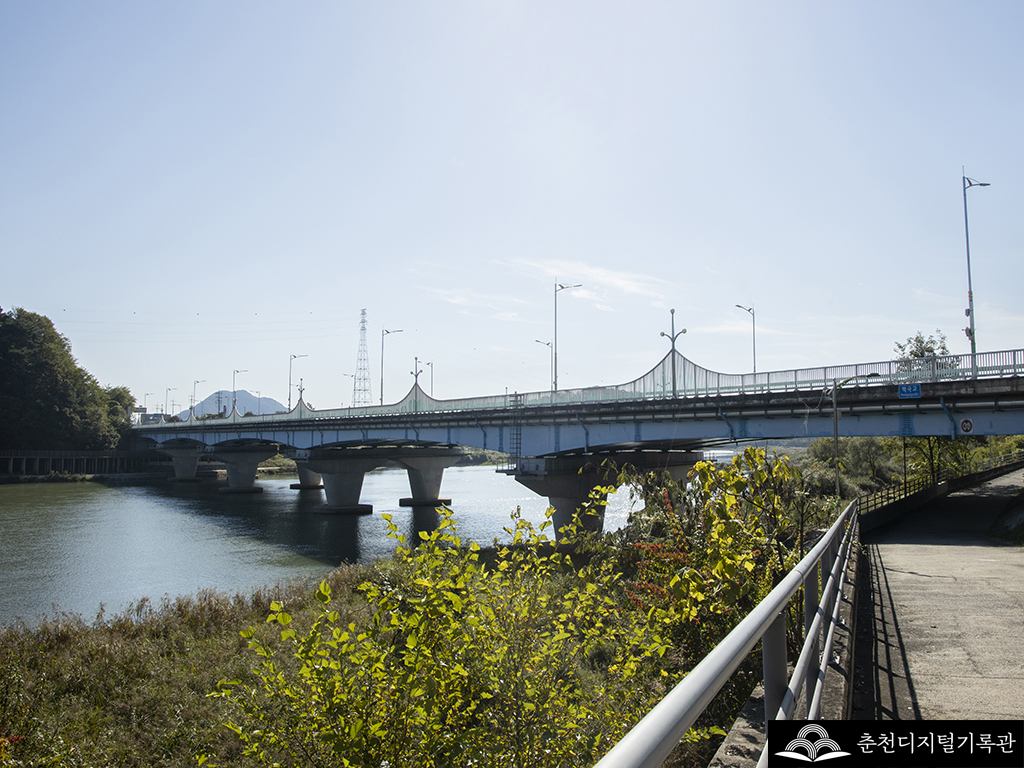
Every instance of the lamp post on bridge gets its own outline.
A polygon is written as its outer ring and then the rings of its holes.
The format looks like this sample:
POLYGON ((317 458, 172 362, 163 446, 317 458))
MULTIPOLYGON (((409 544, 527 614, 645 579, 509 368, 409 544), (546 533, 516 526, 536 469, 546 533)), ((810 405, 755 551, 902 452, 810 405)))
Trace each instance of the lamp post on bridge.
POLYGON ((301 355, 291 354, 289 360, 289 373, 288 396, 288 411, 291 412, 291 402, 293 385, 292 384, 292 363, 295 359, 308 357, 304 354, 301 355))
POLYGON ((433 373, 434 371, 432 362, 428 362, 424 363, 430 368, 430 395, 433 399, 434 392, 433 394, 433 373))
POLYGON ((168 397, 170 391, 176 391, 176 387, 170 387, 165 389, 165 401, 164 416, 168 415, 167 414, 168 408, 168 397))
POLYGON ((190 412, 193 420, 195 417, 194 407, 196 403, 196 385, 199 383, 205 383, 205 380, 194 380, 193 387, 192 397, 192 401, 190 407, 190 412))
POLYGON ((385 339, 386 335, 393 333, 399 333, 403 332, 402 329, 382 329, 382 342, 380 388, 380 405, 383 405, 384 395, 384 389, 383 385, 384 377, 384 363, 385 339))
POLYGON ((414 376, 414 388, 413 392, 414 396, 414 410, 418 410, 418 377, 422 372, 418 359, 418 357, 414 357, 414 369, 410 374, 414 376))
POLYGON ((554 292, 554 329, 552 355, 553 382, 552 391, 558 391, 557 347, 557 310, 558 294, 560 291, 583 286, 580 284, 565 285, 556 282, 554 292))
POLYGON ((545 345, 549 348, 550 365, 549 366, 549 385, 553 391, 554 390, 553 379, 554 366, 553 347, 552 342, 546 342, 535 338, 535 342, 545 345))
POLYGON ((677 333, 674 326, 674 316, 675 312, 674 308, 670 310, 671 320, 671 335, 664 332, 659 333, 663 337, 670 338, 671 344, 671 359, 672 381, 672 395, 674 399, 677 397, 676 371, 676 340, 678 336, 683 335, 688 331, 684 328, 677 333))
POLYGON ((966 176, 962 166, 963 197, 965 228, 965 234, 968 280, 968 306, 966 313, 969 319, 969 326, 964 330, 971 341, 971 352, 972 378, 977 378, 976 347, 976 331, 971 269, 968 219, 967 190, 973 186, 983 187, 990 186, 991 183, 979 182, 966 176))
POLYGON ((751 315, 752 323, 752 346, 753 368, 753 373, 756 373, 756 328, 755 311, 753 306, 747 307, 737 304, 735 306, 747 312, 751 315))
POLYGON ((839 446, 838 423, 839 417, 837 405, 837 390, 851 381, 862 378, 876 378, 880 376, 878 372, 873 372, 868 374, 855 375, 840 381, 833 379, 833 385, 831 389, 834 429, 834 463, 837 506, 839 506, 841 497, 839 470, 839 446))
POLYGON ((237 397, 237 391, 235 381, 235 376, 239 373, 248 372, 244 369, 234 369, 233 372, 233 379, 232 383, 233 389, 233 394, 232 409, 233 413, 236 409, 237 397))

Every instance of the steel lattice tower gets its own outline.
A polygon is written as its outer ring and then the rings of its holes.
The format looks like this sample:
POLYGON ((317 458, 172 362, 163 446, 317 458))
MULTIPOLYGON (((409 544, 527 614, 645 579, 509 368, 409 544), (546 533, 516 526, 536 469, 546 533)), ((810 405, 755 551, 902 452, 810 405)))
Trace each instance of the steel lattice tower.
POLYGON ((354 380, 352 406, 363 406, 372 404, 371 382, 370 378, 366 337, 366 328, 367 324, 366 315, 367 311, 364 307, 361 311, 360 330, 360 339, 358 351, 356 372, 354 380))

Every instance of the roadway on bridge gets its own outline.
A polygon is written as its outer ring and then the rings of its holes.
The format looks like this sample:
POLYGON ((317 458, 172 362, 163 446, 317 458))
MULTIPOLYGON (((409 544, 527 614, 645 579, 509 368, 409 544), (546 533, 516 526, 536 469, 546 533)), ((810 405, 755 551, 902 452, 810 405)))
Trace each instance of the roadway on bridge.
POLYGON ((861 569, 854 697, 852 719, 886 720, 985 719, 1016 719, 1024 716, 1024 655, 1020 639, 1024 623, 1024 548, 991 536, 992 526, 1024 511, 1020 493, 1024 483, 1023 469, 935 501, 865 536, 864 549, 868 567, 861 569))

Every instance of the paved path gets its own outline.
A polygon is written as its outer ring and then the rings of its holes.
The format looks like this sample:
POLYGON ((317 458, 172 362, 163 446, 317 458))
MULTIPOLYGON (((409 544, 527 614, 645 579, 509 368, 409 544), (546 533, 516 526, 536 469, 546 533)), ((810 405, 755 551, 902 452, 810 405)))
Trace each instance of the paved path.
MULTIPOLYGON (((1024 485, 1024 469, 969 490, 949 495, 865 536, 861 569, 853 720, 1024 718, 1024 549, 987 535, 993 525, 1024 485)), ((1015 505, 1012 513, 1024 512, 1024 506, 1015 505)))

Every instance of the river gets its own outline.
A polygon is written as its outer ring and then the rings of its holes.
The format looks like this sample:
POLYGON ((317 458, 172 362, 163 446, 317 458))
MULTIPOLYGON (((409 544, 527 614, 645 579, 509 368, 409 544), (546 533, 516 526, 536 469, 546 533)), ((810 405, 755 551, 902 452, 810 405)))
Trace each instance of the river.
MULTIPOLYGON (((325 513, 323 491, 291 491, 292 477, 261 478, 262 494, 221 494, 213 483, 169 483, 113 487, 91 482, 0 485, 0 627, 22 619, 31 623, 60 611, 78 614, 90 622, 103 604, 108 615, 124 610, 132 601, 194 594, 209 587, 229 594, 295 579, 320 577, 344 561, 367 562, 395 551, 381 513, 389 513, 407 539, 430 525, 431 514, 398 507, 398 498, 410 495, 406 472, 399 469, 367 473, 360 501, 374 506, 373 515, 352 516, 325 513)), ((460 537, 486 545, 506 539, 511 514, 518 506, 527 521, 542 522, 547 501, 490 467, 458 467, 446 469, 441 494, 451 498, 460 537)), ((628 490, 610 496, 604 530, 614 530, 624 524, 629 508, 628 490)))

